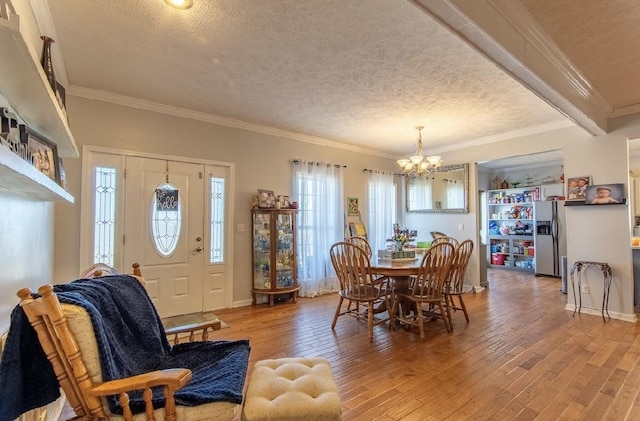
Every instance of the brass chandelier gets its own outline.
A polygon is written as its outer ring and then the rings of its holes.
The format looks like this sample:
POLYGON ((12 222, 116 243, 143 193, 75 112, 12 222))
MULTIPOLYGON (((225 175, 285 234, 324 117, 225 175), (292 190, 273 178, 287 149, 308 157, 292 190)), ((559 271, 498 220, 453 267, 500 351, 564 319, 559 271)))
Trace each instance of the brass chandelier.
POLYGON ((420 176, 424 174, 436 172, 438 171, 442 164, 442 157, 434 155, 425 157, 423 154, 423 147, 421 131, 424 127, 422 126, 415 126, 419 133, 418 138, 418 147, 415 155, 408 158, 398 160, 397 162, 402 168, 405 174, 411 177, 420 176))

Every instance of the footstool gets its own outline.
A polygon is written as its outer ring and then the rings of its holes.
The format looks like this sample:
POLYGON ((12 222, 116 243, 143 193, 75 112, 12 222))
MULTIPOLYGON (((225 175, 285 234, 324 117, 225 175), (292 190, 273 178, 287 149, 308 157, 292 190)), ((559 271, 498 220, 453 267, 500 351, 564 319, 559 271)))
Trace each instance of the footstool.
POLYGON ((242 420, 246 421, 341 420, 341 404, 340 400, 329 362, 322 358, 313 357, 311 358, 284 358, 258 361, 255 365, 249 379, 242 414, 242 420))

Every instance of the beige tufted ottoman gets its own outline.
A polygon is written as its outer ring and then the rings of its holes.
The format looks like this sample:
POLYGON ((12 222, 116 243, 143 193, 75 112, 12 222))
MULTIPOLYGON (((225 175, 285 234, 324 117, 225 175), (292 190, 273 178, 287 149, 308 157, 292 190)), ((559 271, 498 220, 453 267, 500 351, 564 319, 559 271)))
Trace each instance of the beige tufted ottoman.
POLYGON ((256 363, 249 380, 241 420, 248 421, 268 420, 273 421, 308 420, 341 420, 341 404, 340 400, 329 362, 322 358, 283 358, 281 359, 263 360, 256 363))

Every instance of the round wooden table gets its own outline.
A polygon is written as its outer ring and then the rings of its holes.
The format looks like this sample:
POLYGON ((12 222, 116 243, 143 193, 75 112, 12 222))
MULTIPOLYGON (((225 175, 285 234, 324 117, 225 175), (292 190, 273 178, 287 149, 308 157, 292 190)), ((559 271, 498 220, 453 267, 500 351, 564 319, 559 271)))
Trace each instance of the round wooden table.
MULTIPOLYGON (((374 255, 370 260, 372 273, 376 275, 389 277, 391 290, 391 303, 394 302, 396 291, 407 290, 409 287, 409 278, 418 274, 419 268, 424 254, 417 254, 415 259, 380 259, 374 255)), ((385 301, 374 311, 377 313, 387 310, 385 301)))

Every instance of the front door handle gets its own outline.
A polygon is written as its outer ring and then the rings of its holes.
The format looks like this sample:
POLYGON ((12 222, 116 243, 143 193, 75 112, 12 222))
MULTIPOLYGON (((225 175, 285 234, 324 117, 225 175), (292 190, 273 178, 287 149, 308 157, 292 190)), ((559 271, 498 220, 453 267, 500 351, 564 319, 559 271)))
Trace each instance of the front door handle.
POLYGON ((199 253, 203 250, 202 249, 201 247, 198 247, 194 249, 193 252, 194 254, 199 253))

